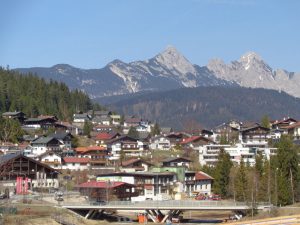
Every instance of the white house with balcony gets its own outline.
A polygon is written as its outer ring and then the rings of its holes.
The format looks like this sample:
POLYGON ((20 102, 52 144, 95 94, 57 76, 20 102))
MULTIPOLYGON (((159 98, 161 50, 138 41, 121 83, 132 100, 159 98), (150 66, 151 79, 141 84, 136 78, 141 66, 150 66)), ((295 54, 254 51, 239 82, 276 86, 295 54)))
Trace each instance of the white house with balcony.
POLYGON ((156 136, 152 138, 151 137, 149 148, 152 150, 170 150, 171 146, 170 140, 167 137, 163 136, 156 136))
POLYGON ((213 178, 207 174, 201 171, 197 172, 191 171, 186 171, 185 174, 185 183, 184 190, 187 194, 189 196, 198 195, 196 194, 211 195, 212 193, 212 186, 213 178))
POLYGON ((64 157, 62 161, 62 169, 67 170, 72 170, 79 171, 88 170, 90 167, 90 160, 92 159, 88 158, 70 157, 64 157))
POLYGON ((137 156, 135 157, 142 156, 145 152, 145 150, 147 150, 145 145, 143 142, 133 138, 126 136, 122 136, 112 140, 107 143, 108 149, 110 152, 111 153, 110 160, 119 160, 121 152, 123 152, 124 155, 129 156, 137 156))
POLYGON ((232 161, 233 162, 239 164, 242 158, 245 163, 249 163, 252 167, 255 163, 255 158, 258 153, 260 153, 265 157, 270 160, 270 156, 275 155, 277 150, 276 148, 270 148, 267 144, 262 142, 257 143, 251 142, 247 142, 249 143, 239 143, 232 146, 230 145, 206 145, 199 147, 199 161, 201 165, 206 165, 213 166, 217 163, 218 159, 218 156, 222 148, 225 152, 229 154, 232 161))
POLYGON ((57 153, 61 152, 61 150, 60 146, 62 143, 58 140, 56 138, 50 137, 41 137, 31 142, 31 149, 30 147, 31 152, 27 152, 28 156, 36 157, 48 151, 52 151, 57 153))

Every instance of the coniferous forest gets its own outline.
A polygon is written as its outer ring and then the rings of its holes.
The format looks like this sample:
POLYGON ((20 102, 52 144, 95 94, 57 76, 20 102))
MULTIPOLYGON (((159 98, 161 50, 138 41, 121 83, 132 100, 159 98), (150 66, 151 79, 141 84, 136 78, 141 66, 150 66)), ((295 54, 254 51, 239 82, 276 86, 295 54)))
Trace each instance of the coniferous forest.
POLYGON ((83 92, 78 90, 70 91, 68 87, 64 84, 56 81, 47 81, 32 74, 24 76, 15 71, 7 70, 0 68, 0 112, 2 113, 8 111, 22 111, 29 117, 34 117, 43 114, 56 115, 59 119, 66 120, 70 120, 75 112, 83 111, 84 112, 91 109, 100 109, 101 107, 97 104, 93 104, 88 95, 83 92))

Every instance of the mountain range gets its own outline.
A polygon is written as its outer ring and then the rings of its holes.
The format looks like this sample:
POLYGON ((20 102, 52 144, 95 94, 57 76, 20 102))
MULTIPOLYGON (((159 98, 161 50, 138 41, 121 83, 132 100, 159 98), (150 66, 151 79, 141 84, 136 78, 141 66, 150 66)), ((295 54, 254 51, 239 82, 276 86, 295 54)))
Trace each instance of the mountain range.
POLYGON ((25 74, 32 73, 44 78, 60 81, 65 83, 72 89, 76 88, 85 91, 92 98, 96 98, 106 96, 111 96, 148 91, 162 91, 186 87, 190 88, 199 87, 215 86, 230 87, 238 86, 245 87, 272 89, 285 92, 296 97, 300 97, 300 73, 289 72, 282 69, 273 70, 259 55, 253 52, 246 53, 239 59, 226 64, 220 59, 213 59, 205 66, 200 66, 193 64, 180 53, 176 48, 169 46, 163 51, 151 59, 126 63, 120 60, 115 60, 107 64, 104 68, 98 69, 80 69, 67 64, 58 64, 49 68, 44 67, 22 68, 14 69, 25 74))

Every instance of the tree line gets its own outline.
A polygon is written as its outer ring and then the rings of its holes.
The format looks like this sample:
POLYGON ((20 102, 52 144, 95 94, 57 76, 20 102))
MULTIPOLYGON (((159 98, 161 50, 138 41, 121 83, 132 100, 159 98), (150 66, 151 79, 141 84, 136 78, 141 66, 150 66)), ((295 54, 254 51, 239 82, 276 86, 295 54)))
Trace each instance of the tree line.
POLYGON ((214 177, 213 191, 215 194, 219 194, 224 198, 231 198, 237 201, 241 201, 255 204, 259 202, 268 202, 278 206, 282 206, 292 204, 300 200, 300 180, 299 157, 299 147, 293 144, 292 138, 287 135, 283 135, 278 142, 272 144, 277 148, 277 154, 272 156, 268 159, 259 152, 256 156, 254 166, 250 166, 249 162, 245 162, 242 158, 239 165, 234 165, 230 158, 230 155, 223 150, 221 150, 218 157, 218 161, 215 167, 202 166, 202 170, 214 177))
POLYGON ((102 109, 100 105, 92 103, 89 97, 83 92, 79 90, 70 91, 68 87, 64 84, 51 80, 49 82, 32 74, 30 74, 25 76, 13 70, 6 70, 0 67, 0 112, 2 113, 8 111, 22 111, 29 117, 35 117, 41 114, 45 114, 56 115, 59 119, 66 120, 71 120, 74 113, 81 111, 85 112, 85 111, 93 109, 97 110, 102 109))

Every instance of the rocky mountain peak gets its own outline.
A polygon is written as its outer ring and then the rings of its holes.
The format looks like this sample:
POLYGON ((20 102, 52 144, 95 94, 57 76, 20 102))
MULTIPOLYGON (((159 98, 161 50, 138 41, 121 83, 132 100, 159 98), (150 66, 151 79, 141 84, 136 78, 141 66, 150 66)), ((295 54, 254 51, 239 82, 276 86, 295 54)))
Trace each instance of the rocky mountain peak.
POLYGON ((161 65, 165 67, 170 70, 175 70, 182 74, 185 74, 190 73, 195 74, 196 72, 195 68, 176 48, 172 46, 168 46, 164 51, 154 57, 155 60, 161 65))
POLYGON ((242 55, 238 61, 242 64, 245 70, 247 70, 254 66, 257 66, 257 64, 262 64, 264 66, 269 67, 263 60, 261 56, 254 52, 248 52, 243 55, 242 55))

